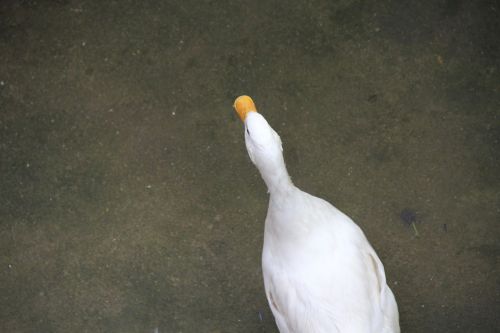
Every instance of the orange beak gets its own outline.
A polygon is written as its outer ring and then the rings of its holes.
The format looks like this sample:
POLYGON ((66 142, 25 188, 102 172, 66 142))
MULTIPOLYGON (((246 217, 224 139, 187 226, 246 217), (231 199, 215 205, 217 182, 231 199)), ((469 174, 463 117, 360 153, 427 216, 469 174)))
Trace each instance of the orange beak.
POLYGON ((238 97, 235 101, 233 105, 241 120, 244 122, 248 113, 251 112, 257 112, 256 109, 255 105, 253 101, 249 96, 243 95, 238 97))

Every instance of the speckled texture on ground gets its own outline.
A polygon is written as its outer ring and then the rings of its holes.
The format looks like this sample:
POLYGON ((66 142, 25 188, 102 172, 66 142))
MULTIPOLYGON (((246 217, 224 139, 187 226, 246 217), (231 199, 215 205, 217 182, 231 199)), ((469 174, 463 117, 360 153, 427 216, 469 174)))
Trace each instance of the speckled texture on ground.
POLYGON ((267 198, 263 182, 245 153, 242 126, 230 107, 235 96, 244 93, 252 95, 262 113, 282 136, 288 167, 295 183, 302 189, 325 198, 352 217, 366 233, 385 264, 388 281, 399 302, 402 332, 494 332, 499 330, 500 104, 500 7, 493 1, 442 0, 417 2, 319 1, 140 1, 1 1, 0 7, 0 332, 154 332, 277 332, 264 295, 259 263, 267 198), (414 222, 421 236, 416 238, 410 224, 414 222))

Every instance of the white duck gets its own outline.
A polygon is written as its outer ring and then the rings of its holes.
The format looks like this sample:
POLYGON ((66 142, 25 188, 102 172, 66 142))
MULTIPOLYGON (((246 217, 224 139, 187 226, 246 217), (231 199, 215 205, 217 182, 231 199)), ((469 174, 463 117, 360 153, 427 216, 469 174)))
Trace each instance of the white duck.
POLYGON ((400 332, 398 309, 394 296, 387 284, 383 265, 360 228, 347 216, 326 201, 306 193, 294 186, 287 172, 283 157, 280 137, 270 126, 262 115, 257 112, 251 97, 241 96, 236 99, 234 106, 245 125, 245 142, 251 160, 258 168, 270 194, 269 206, 265 226, 262 266, 266 295, 280 333, 314 333, 359 332, 388 333, 400 332))

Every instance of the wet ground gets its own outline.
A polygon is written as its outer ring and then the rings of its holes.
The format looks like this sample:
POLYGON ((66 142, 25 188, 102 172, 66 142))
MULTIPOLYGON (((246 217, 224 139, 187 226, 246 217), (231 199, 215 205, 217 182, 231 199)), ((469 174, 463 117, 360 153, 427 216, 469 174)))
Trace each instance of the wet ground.
POLYGON ((500 253, 500 41, 500 7, 493 1, 426 1, 403 4, 399 1, 324 1, 292 2, 256 1, 1 1, 0 15, 0 332, 277 332, 264 295, 260 267, 263 226, 267 202, 266 188, 245 152, 242 125, 232 111, 233 98, 242 93, 253 95, 258 107, 282 137, 289 171, 298 187, 333 202, 363 228, 385 265, 388 281, 399 303, 402 332, 498 332, 500 323, 499 257, 500 253))

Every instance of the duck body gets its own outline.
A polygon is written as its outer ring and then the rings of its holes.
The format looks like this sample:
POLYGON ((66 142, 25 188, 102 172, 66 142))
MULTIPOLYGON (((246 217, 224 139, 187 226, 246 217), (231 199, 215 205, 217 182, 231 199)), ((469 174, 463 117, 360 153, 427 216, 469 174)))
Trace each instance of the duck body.
POLYGON ((281 140, 262 115, 256 112, 253 102, 245 95, 236 100, 235 107, 245 124, 245 143, 250 158, 257 168, 266 184, 270 195, 268 210, 265 222, 262 266, 266 297, 281 333, 400 333, 397 305, 394 296, 387 284, 383 265, 362 231, 351 219, 328 202, 300 190, 291 181, 286 168, 282 152, 281 140))
POLYGON ((278 327, 281 333, 306 333, 369 332, 387 333, 399 332, 398 313, 394 296, 386 283, 383 265, 361 230, 352 220, 326 201, 308 194, 293 186, 288 191, 282 192, 277 196, 271 194, 265 225, 262 265, 266 295, 278 327))

